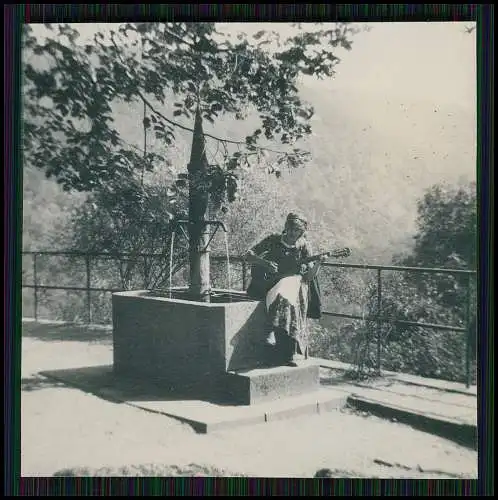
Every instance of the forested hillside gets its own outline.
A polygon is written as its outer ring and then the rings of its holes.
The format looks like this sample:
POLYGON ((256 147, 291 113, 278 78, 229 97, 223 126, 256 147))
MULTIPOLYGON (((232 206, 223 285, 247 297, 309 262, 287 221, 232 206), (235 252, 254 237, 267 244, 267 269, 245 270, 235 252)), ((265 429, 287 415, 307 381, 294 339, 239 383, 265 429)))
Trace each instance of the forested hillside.
MULTIPOLYGON (((313 238, 319 246, 352 246, 355 260, 389 263, 392 255, 407 248, 415 229, 416 201, 430 185, 443 181, 454 184, 475 178, 475 123, 472 115, 465 109, 445 108, 429 102, 399 102, 389 99, 374 101, 367 95, 336 93, 331 82, 329 90, 319 93, 303 86, 303 96, 316 107, 312 136, 306 143, 313 158, 309 165, 293 170, 283 170, 280 178, 267 174, 265 169, 255 169, 246 177, 241 194, 242 199, 230 207, 225 219, 234 223, 230 239, 234 251, 241 251, 239 241, 248 241, 242 225, 246 226, 250 239, 259 237, 259 230, 279 227, 285 212, 297 207, 310 218, 313 238), (249 221, 234 222, 236 212, 244 212, 249 221), (250 215, 255 206, 258 212, 250 215)), ((44 179, 43 174, 25 165, 24 178, 24 248, 45 249, 53 245, 52 238, 61 233, 74 205, 80 204, 84 196, 63 193, 55 183, 44 179)), ((143 147, 142 108, 141 103, 116 105, 115 119, 127 142, 143 147)), ((172 165, 148 177, 148 182, 168 182, 174 172, 185 171, 191 137, 190 132, 179 133, 174 147, 165 152, 172 165)), ((213 131, 206 125, 206 130, 222 137, 242 136, 253 127, 250 116, 246 122, 222 123, 213 131)), ((157 147, 153 138, 149 137, 149 148, 157 147)), ((216 148, 210 147, 211 155, 216 154, 216 148)))

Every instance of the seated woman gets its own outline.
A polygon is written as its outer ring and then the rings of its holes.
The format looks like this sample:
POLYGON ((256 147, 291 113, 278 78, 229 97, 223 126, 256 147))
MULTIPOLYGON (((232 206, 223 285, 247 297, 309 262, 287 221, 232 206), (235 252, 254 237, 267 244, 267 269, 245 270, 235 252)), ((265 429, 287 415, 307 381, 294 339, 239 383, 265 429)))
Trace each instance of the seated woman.
POLYGON ((308 357, 308 347, 307 318, 320 318, 320 292, 316 278, 322 257, 313 262, 303 263, 306 259, 312 256, 311 246, 306 236, 307 222, 305 218, 291 212, 287 217, 283 232, 268 236, 248 251, 244 259, 251 265, 251 282, 247 290, 249 296, 258 300, 265 300, 270 324, 267 341, 270 346, 281 346, 285 357, 283 361, 290 366, 296 366, 299 360, 308 357))

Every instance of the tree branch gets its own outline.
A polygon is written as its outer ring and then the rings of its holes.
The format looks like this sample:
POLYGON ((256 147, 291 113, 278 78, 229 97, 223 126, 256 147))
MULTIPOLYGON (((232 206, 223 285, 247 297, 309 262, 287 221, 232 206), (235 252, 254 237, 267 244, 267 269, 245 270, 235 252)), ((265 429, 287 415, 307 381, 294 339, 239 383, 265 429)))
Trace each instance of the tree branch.
POLYGON ((183 43, 190 46, 190 47, 195 48, 195 46, 192 42, 184 40, 182 37, 175 34, 165 28, 164 34, 166 34, 177 40, 178 42, 183 43))
MULTIPOLYGON (((168 118, 154 107, 140 90, 141 89, 136 89, 137 94, 143 101, 148 108, 155 114, 161 118, 166 122, 180 129, 193 133, 194 129, 168 118)), ((202 135, 225 144, 247 145, 245 141, 237 141, 221 138, 205 132, 202 135)), ((286 153, 283 151, 279 151, 266 147, 253 145, 252 147, 257 150, 270 152, 281 155, 286 153)), ((116 49, 119 49, 112 35, 111 36, 111 40, 116 49)), ((127 64, 122 60, 121 58, 122 64, 127 64)), ((119 58, 119 52, 117 52, 119 58)))
MULTIPOLYGON (((145 97, 140 90, 137 90, 137 93, 151 111, 158 116, 168 123, 176 127, 193 133, 194 129, 179 123, 173 120, 168 118, 156 109, 153 106, 145 97)), ((224 138, 221 138, 205 132, 203 132, 204 137, 207 137, 225 144, 247 145, 245 141, 236 141, 224 138)), ((259 146, 254 145, 253 148, 261 151, 265 151, 272 152, 278 154, 285 154, 285 151, 280 151, 274 150, 270 148, 259 146)))

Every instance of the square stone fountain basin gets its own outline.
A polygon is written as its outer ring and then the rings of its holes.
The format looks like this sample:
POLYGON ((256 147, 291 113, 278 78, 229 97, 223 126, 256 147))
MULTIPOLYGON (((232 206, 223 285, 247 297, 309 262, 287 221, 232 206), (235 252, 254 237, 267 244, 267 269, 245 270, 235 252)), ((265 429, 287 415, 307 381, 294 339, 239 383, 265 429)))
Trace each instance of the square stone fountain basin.
POLYGON ((261 367, 261 362, 268 355, 264 340, 267 332, 267 317, 264 303, 249 299, 244 292, 215 291, 210 303, 187 300, 187 289, 174 289, 171 294, 141 290, 114 293, 112 298, 113 316, 113 368, 115 374, 162 388, 166 391, 178 391, 184 394, 209 397, 228 404, 250 405, 312 392, 319 389, 319 366, 311 361, 297 368, 278 367, 268 368, 261 367))
POLYGON ((185 289, 172 290, 172 299, 168 295, 162 296, 146 290, 130 291, 114 293, 112 298, 113 322, 114 366, 116 372, 147 376, 173 383, 204 380, 206 376, 246 369, 254 368, 261 359, 261 348, 266 325, 266 314, 262 303, 248 299, 244 292, 236 292, 231 295, 231 300, 227 299, 227 291, 216 291, 210 303, 199 302, 173 297, 185 294, 185 289))

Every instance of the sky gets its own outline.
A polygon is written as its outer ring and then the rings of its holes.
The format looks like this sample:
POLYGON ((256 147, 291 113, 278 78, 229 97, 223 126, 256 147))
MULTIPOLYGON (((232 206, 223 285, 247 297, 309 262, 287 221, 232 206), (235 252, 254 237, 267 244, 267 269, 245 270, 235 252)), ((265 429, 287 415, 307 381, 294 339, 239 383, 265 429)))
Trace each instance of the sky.
MULTIPOLYGON (((317 89, 333 87, 338 90, 342 88, 379 96, 390 95, 411 100, 430 101, 459 106, 471 109, 476 107, 476 32, 466 33, 465 28, 476 23, 447 22, 391 23, 368 23, 369 31, 362 31, 353 37, 353 49, 349 52, 343 51, 334 80, 322 82, 312 81, 310 85, 316 85, 317 89)), ((288 23, 225 23, 218 26, 220 30, 235 33, 242 30, 251 35, 262 29, 278 30, 282 35, 294 33, 293 28, 288 23)), ((78 24, 82 42, 92 39, 94 33, 98 30, 108 31, 117 25, 97 23, 95 24, 78 24)), ((33 25, 40 34, 43 30, 43 25, 33 25)))
POLYGON ((373 23, 371 31, 358 34, 355 38, 352 51, 345 55, 337 70, 334 86, 338 88, 345 87, 369 92, 373 94, 393 95, 462 106, 468 108, 476 108, 476 41, 475 30, 470 35, 465 32, 466 23, 373 23))

